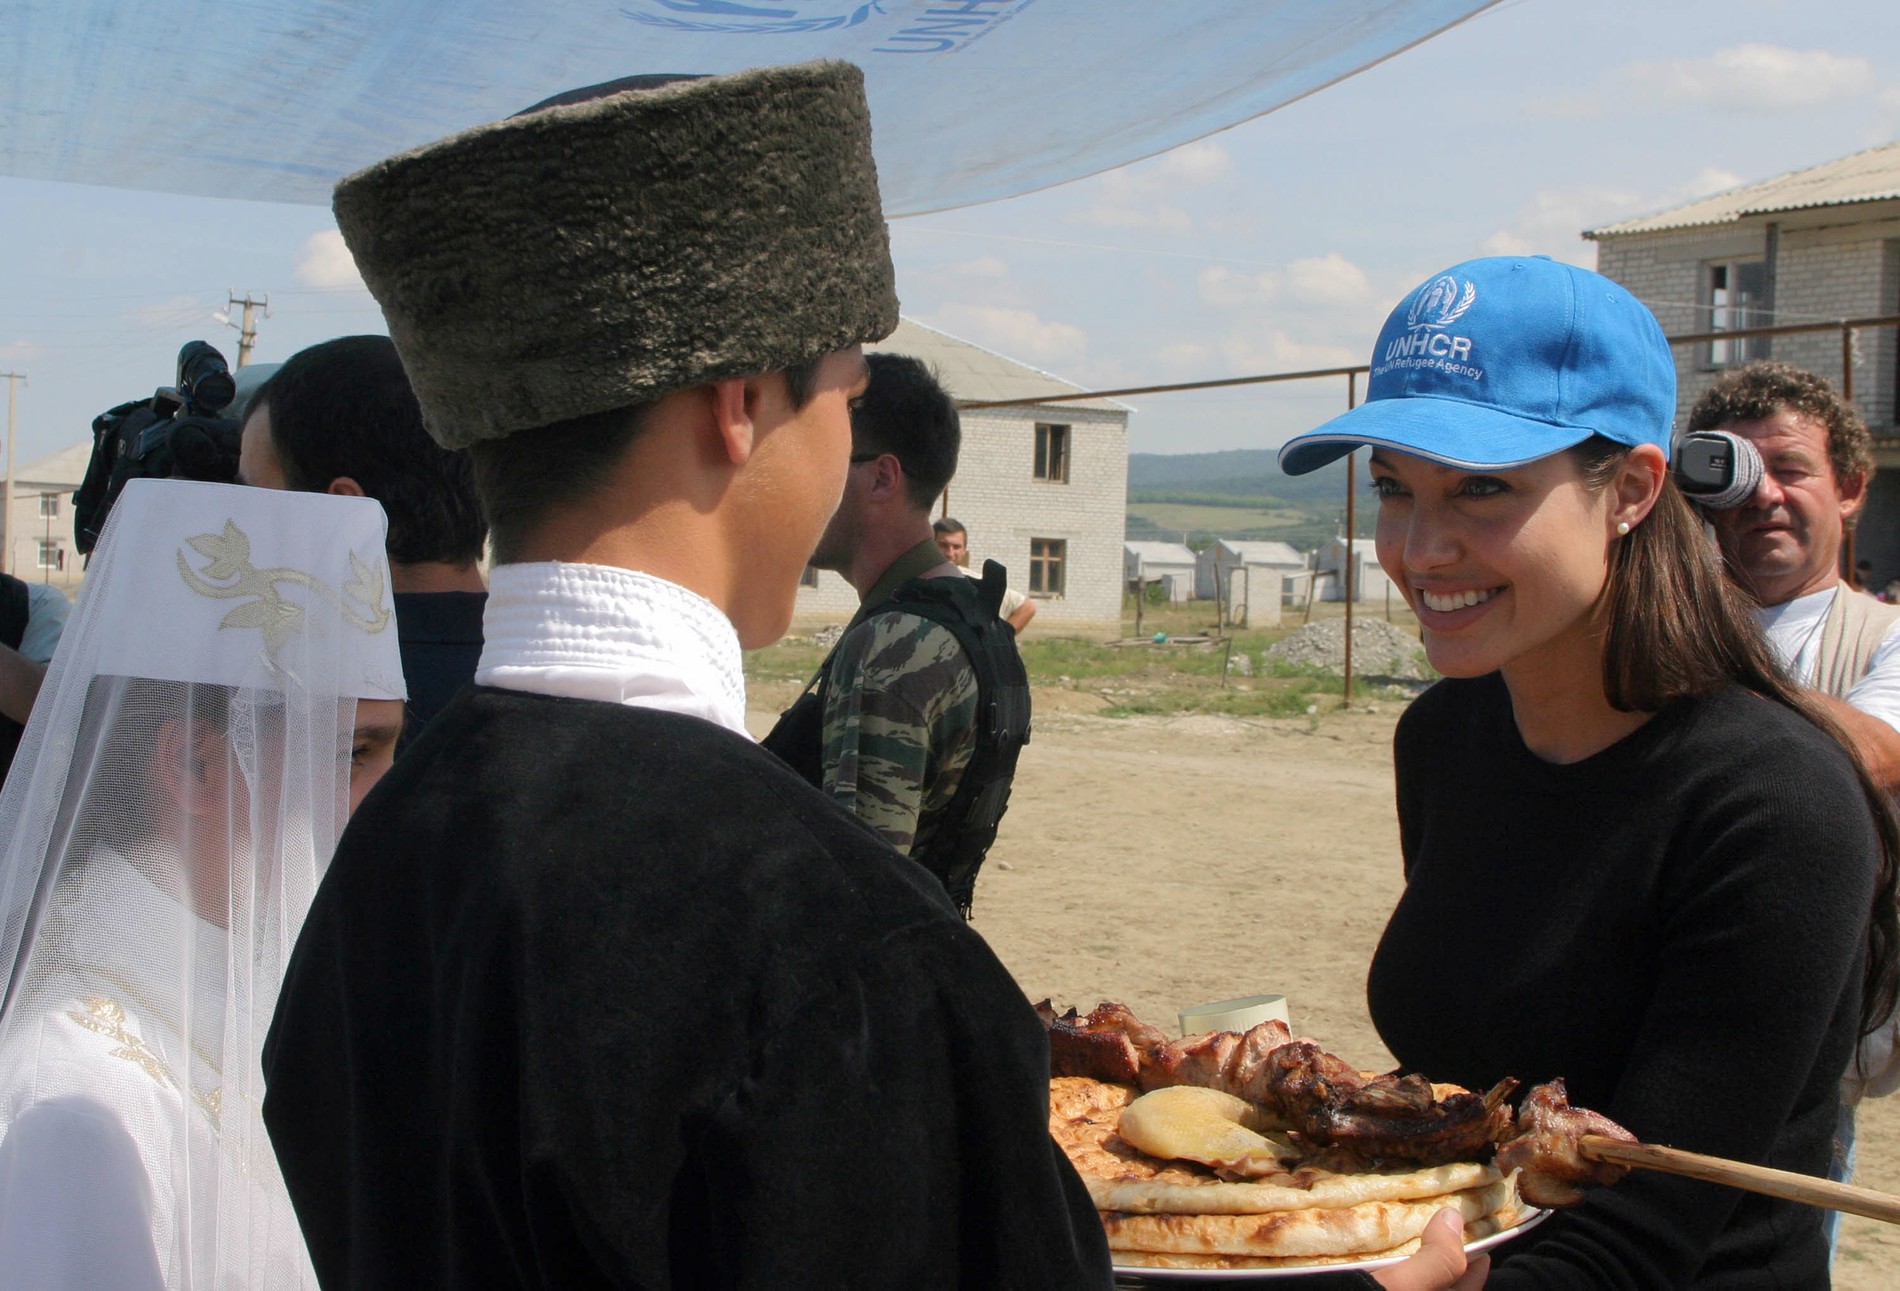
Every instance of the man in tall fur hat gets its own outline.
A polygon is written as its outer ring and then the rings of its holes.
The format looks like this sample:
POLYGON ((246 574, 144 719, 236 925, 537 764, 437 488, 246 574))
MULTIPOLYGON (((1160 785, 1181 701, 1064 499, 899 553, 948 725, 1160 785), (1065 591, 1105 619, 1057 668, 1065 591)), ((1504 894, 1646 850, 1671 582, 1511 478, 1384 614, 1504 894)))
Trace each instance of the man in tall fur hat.
POLYGON ((1108 1252, 1087 1193, 1047 1133, 1047 1041, 1021 991, 935 883, 745 736, 741 653, 784 632, 802 566, 841 495, 850 453, 849 404, 866 384, 860 343, 889 334, 898 316, 859 71, 821 62, 704 79, 650 78, 561 101, 379 163, 338 186, 337 219, 396 341, 433 435, 471 453, 496 555, 477 685, 446 708, 354 819, 299 938, 269 1042, 265 1117, 318 1272, 327 1286, 1106 1286, 1108 1252))

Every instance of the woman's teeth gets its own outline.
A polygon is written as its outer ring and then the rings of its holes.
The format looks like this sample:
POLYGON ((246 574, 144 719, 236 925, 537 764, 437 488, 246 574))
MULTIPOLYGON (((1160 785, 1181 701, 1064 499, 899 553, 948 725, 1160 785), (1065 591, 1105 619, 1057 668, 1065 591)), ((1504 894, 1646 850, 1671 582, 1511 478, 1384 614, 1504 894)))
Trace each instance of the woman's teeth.
POLYGON ((1421 589, 1420 596, 1427 608, 1439 612, 1448 612, 1482 603, 1497 595, 1501 588, 1482 589, 1440 594, 1421 589))

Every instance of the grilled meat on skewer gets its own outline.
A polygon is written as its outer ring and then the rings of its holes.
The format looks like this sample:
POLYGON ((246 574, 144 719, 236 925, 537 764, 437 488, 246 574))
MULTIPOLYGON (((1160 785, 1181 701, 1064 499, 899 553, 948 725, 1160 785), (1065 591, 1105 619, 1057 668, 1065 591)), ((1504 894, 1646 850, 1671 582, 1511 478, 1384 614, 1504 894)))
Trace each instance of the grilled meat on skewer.
POLYGON ((1495 1159, 1500 1171, 1520 1170, 1519 1193, 1531 1204, 1547 1207, 1569 1206, 1581 1198, 1584 1186, 1613 1184, 1628 1173, 1628 1167, 1586 1160, 1577 1147, 1583 1135, 1595 1134, 1626 1142, 1637 1142, 1636 1136, 1600 1114, 1568 1105, 1565 1082, 1560 1078, 1532 1089, 1525 1097, 1518 1112, 1515 1131, 1499 1145, 1495 1159))

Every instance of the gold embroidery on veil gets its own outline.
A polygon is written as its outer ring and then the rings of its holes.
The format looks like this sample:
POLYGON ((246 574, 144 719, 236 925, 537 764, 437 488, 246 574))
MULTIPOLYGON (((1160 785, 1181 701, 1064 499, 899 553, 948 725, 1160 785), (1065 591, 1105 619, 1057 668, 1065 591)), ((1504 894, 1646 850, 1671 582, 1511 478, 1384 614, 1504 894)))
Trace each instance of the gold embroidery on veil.
POLYGON ((177 564, 184 581, 196 594, 217 599, 252 598, 233 608, 219 624, 221 629, 254 629, 263 631, 267 655, 275 656, 291 634, 303 631, 305 607, 287 598, 277 587, 280 582, 307 587, 331 603, 349 621, 370 634, 383 631, 392 619, 392 610, 384 604, 386 587, 382 568, 348 552, 352 576, 339 595, 318 579, 304 571, 278 567, 259 569, 252 563, 249 537, 228 518, 221 533, 188 537, 189 546, 208 559, 201 576, 190 567, 182 548, 177 554, 177 564))
MULTIPOLYGON (((180 1088, 180 1083, 170 1068, 146 1042, 126 1028, 127 1014, 122 1004, 107 997, 89 996, 81 999, 85 1012, 68 1012, 67 1016, 82 1027, 112 1041, 117 1047, 109 1051, 109 1056, 122 1059, 138 1066, 162 1086, 174 1089, 180 1088)), ((222 1099, 222 1088, 206 1091, 193 1086, 187 1091, 193 1102, 210 1117, 215 1130, 219 1125, 222 1099)))

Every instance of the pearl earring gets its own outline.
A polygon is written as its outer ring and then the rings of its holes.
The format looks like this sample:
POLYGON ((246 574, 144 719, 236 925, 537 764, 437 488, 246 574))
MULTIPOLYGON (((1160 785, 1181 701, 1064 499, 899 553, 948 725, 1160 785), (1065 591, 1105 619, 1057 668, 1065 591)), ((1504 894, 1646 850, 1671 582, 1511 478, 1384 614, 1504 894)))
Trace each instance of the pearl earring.
POLYGON ((1620 521, 1617 526, 1616 530, 1619 536, 1626 536, 1630 531, 1631 527, 1628 521, 1620 521))

